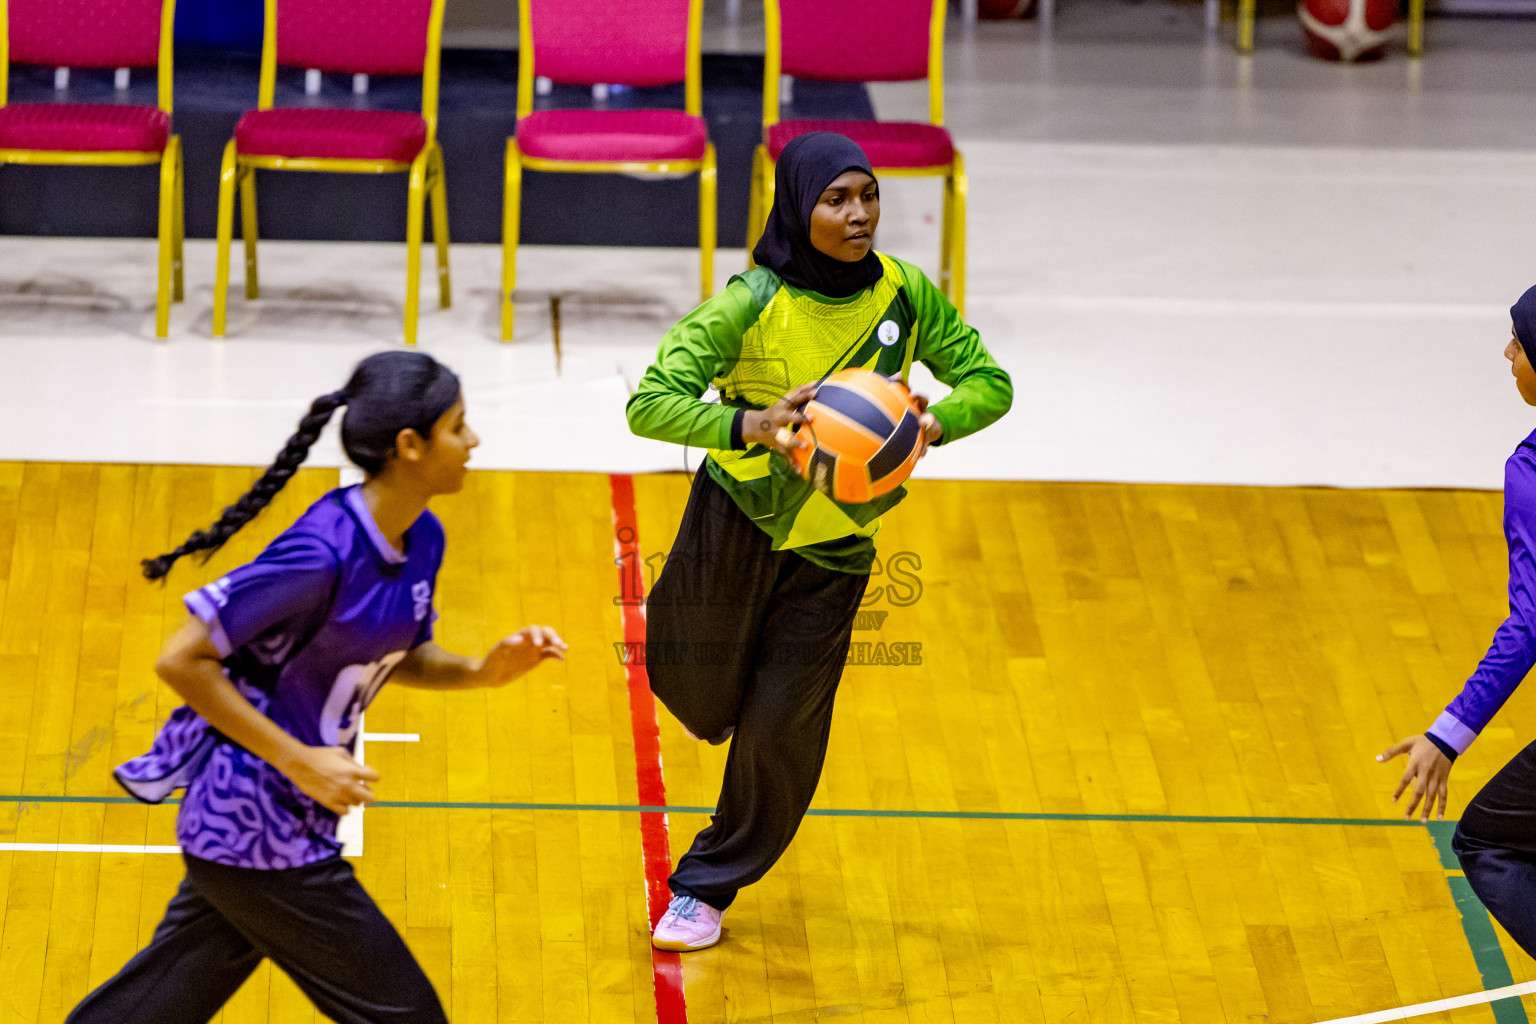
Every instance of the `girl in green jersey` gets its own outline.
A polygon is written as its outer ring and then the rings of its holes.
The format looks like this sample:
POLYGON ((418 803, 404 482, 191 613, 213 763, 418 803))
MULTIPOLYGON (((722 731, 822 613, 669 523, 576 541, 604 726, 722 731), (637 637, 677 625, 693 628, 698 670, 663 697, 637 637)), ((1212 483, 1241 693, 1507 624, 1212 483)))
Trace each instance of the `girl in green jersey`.
POLYGON ((904 487, 863 505, 839 504, 798 477, 787 457, 816 382, 835 369, 860 367, 903 377, 914 357, 953 390, 930 407, 920 398, 924 444, 945 444, 984 428, 1009 410, 1012 382, 951 304, 919 269, 872 249, 879 213, 878 183, 862 150, 845 136, 820 131, 792 139, 777 162, 775 203, 754 254, 757 265, 669 330, 627 408, 629 424, 638 435, 709 449, 667 561, 647 601, 647 662, 652 690, 694 736, 716 743, 732 740, 716 812, 669 878, 674 898, 652 937, 660 949, 697 950, 719 941, 721 915, 741 888, 761 878, 787 848, 813 796, 823 764, 833 708, 854 621, 874 559, 879 516, 903 498, 904 487), (710 386, 720 394, 719 406, 700 401, 710 386))

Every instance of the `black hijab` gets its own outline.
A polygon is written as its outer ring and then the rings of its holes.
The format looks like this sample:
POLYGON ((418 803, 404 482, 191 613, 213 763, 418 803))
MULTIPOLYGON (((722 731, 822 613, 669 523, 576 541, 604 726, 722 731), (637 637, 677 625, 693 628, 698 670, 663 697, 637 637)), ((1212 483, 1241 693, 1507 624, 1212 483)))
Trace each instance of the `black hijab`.
POLYGON ((1536 348, 1532 348, 1536 343, 1536 285, 1525 291, 1510 310, 1515 334, 1532 365, 1536 365, 1536 348))
POLYGON ((874 177, 868 159, 858 145, 845 136, 831 132, 814 132, 795 137, 786 145, 777 162, 775 198, 764 231, 752 254, 757 264, 774 270, 786 283, 834 298, 848 297, 880 280, 884 268, 872 248, 861 261, 849 263, 820 252, 811 243, 809 233, 810 217, 823 191, 839 176, 849 170, 860 170, 874 177))

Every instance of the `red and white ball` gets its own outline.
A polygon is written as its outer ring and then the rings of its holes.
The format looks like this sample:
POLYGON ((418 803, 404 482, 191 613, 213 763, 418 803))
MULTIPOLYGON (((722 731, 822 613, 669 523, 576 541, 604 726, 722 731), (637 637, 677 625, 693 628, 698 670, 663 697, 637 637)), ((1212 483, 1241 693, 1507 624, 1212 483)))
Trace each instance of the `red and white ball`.
POLYGON ((1298 5, 1298 17, 1306 35, 1309 50, 1313 55, 1326 59, 1348 62, 1377 59, 1383 56, 1389 44, 1397 38, 1396 25, 1399 13, 1397 0, 1303 0, 1298 5))

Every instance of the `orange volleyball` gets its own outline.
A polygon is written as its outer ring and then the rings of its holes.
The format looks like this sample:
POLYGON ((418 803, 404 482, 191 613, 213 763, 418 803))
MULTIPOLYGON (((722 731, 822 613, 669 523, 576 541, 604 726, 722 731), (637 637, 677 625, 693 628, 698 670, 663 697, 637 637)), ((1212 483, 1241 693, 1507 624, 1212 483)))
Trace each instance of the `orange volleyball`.
POLYGON ((919 418, 921 414, 904 383, 867 369, 844 369, 827 377, 805 409, 813 419, 801 426, 795 436, 808 444, 793 450, 795 467, 817 490, 839 502, 850 504, 864 503, 892 491, 909 477, 921 451, 919 418))

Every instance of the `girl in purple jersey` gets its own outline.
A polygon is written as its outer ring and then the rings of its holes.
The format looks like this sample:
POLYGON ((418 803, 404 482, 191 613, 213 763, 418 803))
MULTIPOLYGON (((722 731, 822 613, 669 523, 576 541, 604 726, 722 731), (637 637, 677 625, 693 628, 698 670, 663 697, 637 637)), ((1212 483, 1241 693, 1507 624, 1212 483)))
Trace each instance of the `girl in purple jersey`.
POLYGON ((263 960, 272 957, 328 1017, 344 1024, 438 1024, 447 1020, 428 978, 340 855, 336 823, 352 806, 370 803, 378 773, 352 758, 362 713, 386 680, 439 689, 504 685, 549 659, 563 660, 564 642, 548 627, 530 626, 503 640, 481 661, 450 654, 432 642, 434 583, 445 545, 442 526, 426 506, 433 496, 460 491, 477 437, 467 425, 457 376, 425 354, 395 350, 364 359, 343 390, 317 398, 273 466, 211 529, 195 533, 175 551, 143 563, 146 577, 159 580, 186 553, 215 550, 266 506, 298 468, 334 412, 346 408, 341 430, 344 451, 367 475, 364 484, 327 493, 252 562, 185 596, 190 617, 161 653, 155 670, 188 703, 172 714, 150 752, 118 768, 116 778, 134 795, 152 804, 185 787, 177 828, 188 872, 150 944, 111 979, 85 998, 67 1020, 76 1024, 192 1024, 209 1020, 263 960))
MULTIPOLYGON (((1376 758, 1383 762, 1407 753, 1407 766, 1393 796, 1394 801, 1412 787, 1406 815, 1411 818, 1417 809, 1425 822, 1436 804, 1443 819, 1448 796, 1448 779, 1454 759, 1466 750, 1536 664, 1536 434, 1526 437, 1506 462, 1504 525, 1509 549, 1509 616, 1496 632, 1489 650, 1458 696, 1423 734, 1406 737, 1376 758)), ((1523 749, 1476 794, 1459 821, 1452 845, 1473 891, 1522 948, 1536 955, 1536 742, 1523 749)), ((1505 349, 1520 396, 1529 405, 1536 406, 1536 372, 1530 359, 1536 339, 1536 289, 1527 290, 1512 308, 1512 336, 1505 349)))

